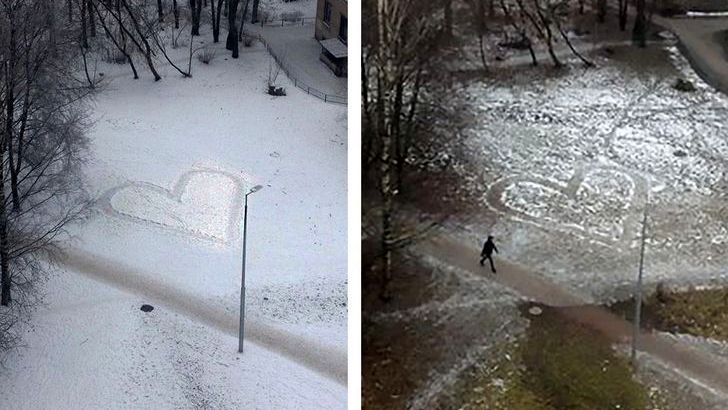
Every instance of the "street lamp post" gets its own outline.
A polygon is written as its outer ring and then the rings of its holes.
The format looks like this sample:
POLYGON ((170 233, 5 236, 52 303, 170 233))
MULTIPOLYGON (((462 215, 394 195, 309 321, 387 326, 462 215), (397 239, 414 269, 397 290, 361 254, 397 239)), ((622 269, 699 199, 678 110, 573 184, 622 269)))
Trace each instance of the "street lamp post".
POLYGON ((245 296, 246 252, 247 226, 248 197, 249 195, 262 189, 262 185, 256 185, 247 192, 244 196, 244 210, 242 254, 241 295, 240 299, 239 332, 239 343, 238 352, 243 353, 244 335, 245 305, 245 296))
POLYGON ((645 249, 647 218, 649 202, 649 195, 645 205, 642 225, 641 240, 640 257, 638 277, 636 286, 635 297, 635 311, 633 333, 631 351, 631 361, 633 366, 636 366, 636 359, 637 341, 640 330, 642 299, 643 270, 645 249))

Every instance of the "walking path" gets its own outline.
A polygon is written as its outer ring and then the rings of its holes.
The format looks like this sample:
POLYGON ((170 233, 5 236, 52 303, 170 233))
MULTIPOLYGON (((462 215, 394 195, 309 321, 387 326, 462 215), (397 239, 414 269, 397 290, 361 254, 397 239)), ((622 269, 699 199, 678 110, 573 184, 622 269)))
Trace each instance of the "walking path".
MULTIPOLYGON (((497 261, 497 275, 492 275, 488 269, 480 266, 478 262, 479 249, 465 244, 449 235, 441 234, 416 245, 417 251, 427 254, 443 262, 476 275, 488 275, 495 281, 511 288, 530 300, 552 306, 563 307, 562 311, 570 319, 590 327, 602 333, 616 343, 627 343, 631 338, 633 327, 631 323, 598 306, 587 306, 586 300, 572 290, 548 281, 541 276, 528 271, 523 267, 501 260, 497 261)), ((685 345, 650 332, 642 331, 638 340, 638 350, 662 361, 675 371, 717 394, 728 398, 728 369, 713 360, 711 356, 685 345)))
POLYGON ((689 61, 691 65, 706 82, 722 92, 728 94, 728 56, 726 52, 728 48, 728 18, 666 18, 659 16, 653 16, 653 22, 672 31, 679 38, 679 47, 681 51, 689 61))
MULTIPOLYGON (((151 273, 142 273, 132 268, 100 256, 69 248, 60 263, 73 272, 77 272, 97 281, 143 296, 164 304, 193 319, 237 337, 239 323, 237 314, 231 314, 198 296, 167 284, 160 280, 154 279, 155 275, 151 273)), ((263 347, 277 352, 343 385, 347 383, 347 356, 346 352, 311 339, 297 335, 253 319, 248 319, 245 326, 247 339, 263 347)))

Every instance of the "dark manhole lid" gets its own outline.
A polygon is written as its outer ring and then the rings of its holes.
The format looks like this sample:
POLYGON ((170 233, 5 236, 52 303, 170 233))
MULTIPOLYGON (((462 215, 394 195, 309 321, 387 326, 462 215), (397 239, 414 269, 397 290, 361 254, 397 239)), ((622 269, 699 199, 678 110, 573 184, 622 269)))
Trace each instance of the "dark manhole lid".
POLYGON ((152 306, 147 304, 143 304, 140 309, 141 310, 144 312, 149 312, 153 310, 155 308, 152 306))

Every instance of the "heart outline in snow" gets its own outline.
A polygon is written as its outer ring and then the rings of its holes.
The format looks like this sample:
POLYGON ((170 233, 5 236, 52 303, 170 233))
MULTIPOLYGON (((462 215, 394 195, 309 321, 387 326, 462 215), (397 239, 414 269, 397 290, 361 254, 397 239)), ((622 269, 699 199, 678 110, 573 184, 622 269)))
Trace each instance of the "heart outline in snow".
POLYGON ((139 224, 155 226, 170 231, 210 241, 226 244, 238 241, 243 209, 243 189, 246 182, 251 183, 252 179, 246 175, 240 176, 227 172, 214 169, 195 169, 181 175, 171 189, 143 181, 132 181, 110 189, 103 194, 98 203, 102 211, 108 215, 139 224), (200 222, 184 218, 184 211, 197 215, 204 214, 201 209, 194 210, 195 205, 184 201, 185 195, 192 196, 200 193, 188 190, 189 186, 194 189, 196 178, 225 178, 232 188, 227 194, 220 193, 228 197, 217 203, 207 203, 207 214, 214 214, 217 210, 225 213, 226 220, 212 229, 199 228, 200 222), (172 208, 169 213, 165 207, 155 209, 160 214, 155 216, 149 209, 117 209, 119 202, 114 199, 125 194, 134 206, 143 203, 154 205, 168 205, 172 208), (149 201, 150 198, 161 200, 156 204, 149 201), (219 210, 213 208, 218 205, 219 210))
MULTIPOLYGON (((643 209, 646 204, 648 188, 647 181, 643 178, 616 167, 602 166, 584 166, 578 168, 572 176, 566 183, 558 182, 541 177, 518 175, 506 177, 498 180, 490 186, 485 195, 488 206, 497 212, 505 215, 512 219, 531 224, 547 230, 553 229, 590 238, 606 246, 613 246, 619 242, 625 247, 629 246, 637 236, 638 227, 641 222, 642 213, 634 211, 643 209), (588 187, 585 183, 593 175, 606 172, 620 175, 631 181, 633 190, 629 198, 625 201, 618 226, 619 235, 608 235, 595 229, 582 226, 571 221, 555 220, 548 217, 538 218, 507 204, 506 199, 509 188, 527 184, 565 198, 575 204, 581 203, 578 194, 583 187, 588 187)), ((547 209, 563 209, 568 206, 564 204, 545 204, 547 209)))

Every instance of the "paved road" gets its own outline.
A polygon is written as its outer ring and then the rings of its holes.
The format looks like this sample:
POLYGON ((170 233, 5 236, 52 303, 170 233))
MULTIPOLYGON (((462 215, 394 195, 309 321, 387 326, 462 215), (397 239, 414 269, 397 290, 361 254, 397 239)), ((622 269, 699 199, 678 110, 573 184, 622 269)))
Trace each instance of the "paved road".
MULTIPOLYGON (((630 342, 633 328, 631 323, 598 306, 588 306, 585 299, 572 290, 548 281, 541 276, 529 271, 523 267, 500 260, 496 260, 498 275, 492 275, 489 270, 478 265, 478 257, 480 250, 442 232, 438 235, 416 245, 418 251, 431 256, 443 262, 477 275, 488 275, 495 281, 511 288, 530 300, 552 306, 562 307, 562 312, 570 319, 595 329, 617 343, 630 342)), ((660 360, 682 375, 690 378, 719 396, 728 397, 728 369, 713 361, 711 356, 693 348, 650 332, 642 332, 639 339, 638 350, 660 360)))

